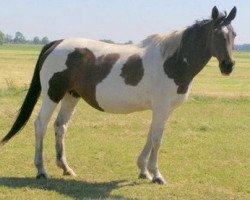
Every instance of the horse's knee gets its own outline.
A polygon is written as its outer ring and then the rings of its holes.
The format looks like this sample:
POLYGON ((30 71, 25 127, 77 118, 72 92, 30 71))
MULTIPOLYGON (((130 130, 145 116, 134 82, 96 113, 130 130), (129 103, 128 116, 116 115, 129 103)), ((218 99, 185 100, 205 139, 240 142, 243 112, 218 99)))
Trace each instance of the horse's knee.
POLYGON ((39 116, 35 121, 34 123, 36 136, 42 135, 41 136, 45 133, 45 129, 46 129, 45 125, 40 118, 39 116))
POLYGON ((54 124, 54 127, 56 135, 60 135, 64 134, 67 130, 67 124, 66 124, 63 122, 59 120, 56 120, 54 124))
POLYGON ((154 149, 155 148, 159 148, 160 144, 161 146, 162 138, 162 134, 159 134, 155 135, 151 135, 151 141, 154 149))

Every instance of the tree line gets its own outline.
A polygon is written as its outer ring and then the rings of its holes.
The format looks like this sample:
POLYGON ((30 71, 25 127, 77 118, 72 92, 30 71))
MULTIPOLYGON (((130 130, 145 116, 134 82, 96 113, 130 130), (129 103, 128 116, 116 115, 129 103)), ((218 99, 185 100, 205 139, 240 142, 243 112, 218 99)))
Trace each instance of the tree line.
POLYGON ((250 44, 244 44, 240 45, 235 45, 235 50, 238 51, 250 51, 250 44))
POLYGON ((101 39, 100 41, 112 44, 133 44, 133 42, 134 41, 130 40, 124 43, 119 43, 112 41, 114 40, 106 39, 101 39))
MULTIPOLYGON (((18 31, 15 33, 15 37, 11 36, 13 35, 5 34, 0 30, 0 45, 4 44, 39 44, 44 45, 49 43, 50 42, 48 37, 46 36, 40 38, 37 36, 36 36, 31 40, 26 38, 23 33, 22 33, 18 31)), ((245 44, 241 45, 235 45, 235 50, 238 51, 250 51, 250 44, 245 44)), ((117 43, 109 39, 101 39, 100 41, 113 44, 133 44, 133 41, 129 40, 128 42, 122 43, 117 43)))
POLYGON ((11 44, 9 43, 16 44, 40 44, 44 45, 49 43, 49 40, 47 36, 44 37, 40 39, 38 36, 35 37, 31 40, 26 38, 23 33, 22 33, 18 31, 16 32, 14 38, 13 36, 8 34, 4 34, 1 30, 0 32, 0 45, 5 44, 11 44))
MULTIPOLYGON (((44 37, 40 39, 38 36, 36 36, 31 40, 26 38, 23 33, 22 33, 18 31, 16 32, 14 37, 12 36, 13 35, 5 34, 0 30, 0 45, 7 44, 39 44, 44 45, 49 43, 50 42, 47 36, 44 37)), ((133 41, 129 40, 128 42, 122 43, 117 43, 109 39, 101 39, 100 41, 113 44, 133 44, 133 41)))

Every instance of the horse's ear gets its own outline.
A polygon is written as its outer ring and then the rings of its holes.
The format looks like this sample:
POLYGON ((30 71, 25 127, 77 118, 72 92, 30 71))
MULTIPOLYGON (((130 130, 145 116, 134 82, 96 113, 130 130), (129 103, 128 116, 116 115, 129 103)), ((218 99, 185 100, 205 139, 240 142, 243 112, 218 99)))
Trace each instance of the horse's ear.
POLYGON ((234 20, 235 17, 237 12, 237 8, 235 6, 230 12, 226 19, 225 19, 223 24, 227 25, 228 24, 233 20, 234 20))
POLYGON ((213 20, 217 19, 218 15, 219 17, 219 12, 216 6, 214 6, 212 10, 212 15, 211 15, 213 20))

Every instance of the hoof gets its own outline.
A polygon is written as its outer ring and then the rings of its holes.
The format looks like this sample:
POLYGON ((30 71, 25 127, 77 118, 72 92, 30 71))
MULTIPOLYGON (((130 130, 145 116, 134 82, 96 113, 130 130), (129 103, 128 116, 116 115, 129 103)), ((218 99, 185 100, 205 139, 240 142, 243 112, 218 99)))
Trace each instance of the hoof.
POLYGON ((43 173, 39 174, 35 177, 38 179, 48 179, 48 178, 47 174, 43 173))
POLYGON ((152 182, 157 184, 162 185, 166 184, 166 181, 161 177, 157 177, 153 179, 152 182))
POLYGON ((71 176, 76 177, 76 176, 75 172, 71 169, 70 170, 64 171, 63 174, 65 176, 71 176))
POLYGON ((149 173, 140 173, 138 177, 140 179, 145 179, 152 180, 152 178, 149 173))

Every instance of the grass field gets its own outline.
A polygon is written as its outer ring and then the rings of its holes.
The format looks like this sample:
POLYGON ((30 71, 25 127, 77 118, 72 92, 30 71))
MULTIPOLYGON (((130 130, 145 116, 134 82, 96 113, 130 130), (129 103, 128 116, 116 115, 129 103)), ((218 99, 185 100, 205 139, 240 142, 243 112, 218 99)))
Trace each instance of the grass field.
MULTIPOLYGON (((170 118, 160 152, 159 165, 162 173, 168 181, 168 185, 162 186, 156 185, 144 180, 137 180, 138 173, 136 162, 137 157, 145 142, 147 132, 151 118, 149 111, 135 113, 127 115, 114 115, 98 112, 81 101, 78 106, 75 116, 73 117, 66 142, 68 161, 77 174, 77 178, 63 177, 55 164, 54 133, 51 120, 45 140, 45 163, 48 173, 52 177, 48 180, 35 180, 36 171, 33 164, 34 148, 34 132, 33 123, 41 103, 39 102, 30 120, 22 132, 7 144, 0 148, 0 199, 35 199, 146 199, 187 200, 250 200, 250 72, 250 53, 235 53, 237 65, 231 77, 221 77, 215 58, 208 65, 194 80, 191 94, 188 102, 176 110, 170 118)), ((9 130, 26 93, 41 46, 0 46, 0 133, 1 137, 9 130)))

